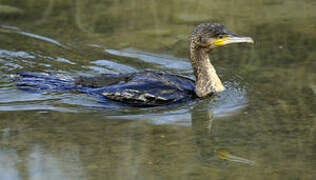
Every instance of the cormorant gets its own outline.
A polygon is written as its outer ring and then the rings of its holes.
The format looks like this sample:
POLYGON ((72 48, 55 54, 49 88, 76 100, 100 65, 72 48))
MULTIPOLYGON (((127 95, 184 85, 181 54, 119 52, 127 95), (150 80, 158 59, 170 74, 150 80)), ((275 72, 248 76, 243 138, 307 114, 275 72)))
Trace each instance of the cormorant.
MULTIPOLYGON (((196 79, 195 81, 189 78, 163 72, 157 72, 149 71, 115 75, 111 74, 105 74, 95 77, 78 77, 72 85, 73 86, 61 85, 65 89, 69 89, 88 93, 101 95, 105 98, 115 101, 134 106, 153 106, 166 105, 174 103, 180 103, 197 98, 205 98, 215 93, 223 91, 225 88, 222 83, 217 74, 214 67, 211 63, 209 57, 209 52, 216 47, 237 43, 253 43, 252 38, 238 36, 230 32, 222 25, 218 23, 204 23, 197 26, 194 30, 191 35, 190 52, 192 65, 196 79)), ((26 74, 20 73, 20 76, 22 77, 26 74)), ((30 78, 30 73, 26 75, 30 78)), ((54 85, 59 84, 54 81, 54 85)))

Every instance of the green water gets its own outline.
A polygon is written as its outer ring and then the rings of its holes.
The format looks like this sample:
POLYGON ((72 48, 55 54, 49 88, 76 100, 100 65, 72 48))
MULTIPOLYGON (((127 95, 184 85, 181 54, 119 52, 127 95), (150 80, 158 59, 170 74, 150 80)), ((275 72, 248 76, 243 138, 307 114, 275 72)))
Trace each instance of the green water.
POLYGON ((309 0, 297 1, 293 0, 229 1, 204 0, 192 1, 169 0, 157 1, 132 0, 128 1, 110 0, 78 0, 74 1, 52 0, 37 1, 33 0, 0 0, 0 179, 136 179, 316 179, 316 120, 315 116, 316 70, 316 2, 309 0), (75 77, 81 75, 91 76, 102 73, 119 73, 152 70, 166 71, 186 76, 193 77, 189 59, 189 36, 194 27, 201 22, 222 22, 231 31, 237 34, 251 36, 256 42, 254 46, 238 45, 215 49, 211 55, 212 61, 227 89, 221 96, 174 107, 148 108, 107 107, 97 102, 96 98, 83 94, 68 92, 33 94, 19 90, 10 76, 20 71, 38 71, 57 72, 66 76, 75 77))

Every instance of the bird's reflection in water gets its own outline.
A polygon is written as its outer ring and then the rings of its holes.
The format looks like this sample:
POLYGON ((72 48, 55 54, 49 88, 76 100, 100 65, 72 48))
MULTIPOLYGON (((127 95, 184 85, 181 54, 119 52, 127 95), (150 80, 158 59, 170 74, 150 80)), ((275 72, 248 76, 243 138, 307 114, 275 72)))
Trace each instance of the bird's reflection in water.
POLYGON ((198 103, 200 104, 196 104, 192 111, 191 116, 192 122, 193 140, 197 147, 198 156, 201 160, 201 161, 206 163, 213 159, 214 159, 214 155, 216 150, 216 142, 214 136, 212 136, 212 128, 214 120, 214 115, 212 110, 208 109, 204 103, 198 103))
POLYGON ((206 165, 222 165, 223 160, 226 162, 234 162, 246 164, 251 165, 255 165, 255 162, 250 160, 233 155, 217 146, 215 135, 215 130, 214 126, 215 122, 215 117, 212 109, 208 109, 206 103, 200 103, 196 104, 192 111, 191 116, 192 122, 193 140, 196 145, 198 154, 198 158, 206 165))

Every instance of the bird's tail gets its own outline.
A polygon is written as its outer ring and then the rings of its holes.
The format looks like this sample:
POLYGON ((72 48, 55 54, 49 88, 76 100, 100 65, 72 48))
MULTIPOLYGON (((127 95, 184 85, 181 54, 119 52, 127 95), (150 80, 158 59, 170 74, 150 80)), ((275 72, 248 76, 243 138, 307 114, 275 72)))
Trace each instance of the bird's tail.
POLYGON ((14 81, 15 81, 18 88, 24 90, 31 92, 39 93, 58 92, 63 91, 70 90, 75 88, 74 80, 72 77, 64 75, 51 73, 43 72, 18 72, 17 74, 13 76, 14 81))

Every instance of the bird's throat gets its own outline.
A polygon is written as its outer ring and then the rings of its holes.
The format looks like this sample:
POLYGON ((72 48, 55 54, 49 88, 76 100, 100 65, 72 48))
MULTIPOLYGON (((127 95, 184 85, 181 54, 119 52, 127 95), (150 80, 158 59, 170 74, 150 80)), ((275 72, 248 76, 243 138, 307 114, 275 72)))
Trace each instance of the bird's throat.
POLYGON ((215 93, 225 90, 225 88, 222 83, 218 76, 214 67, 211 63, 209 57, 208 51, 203 48, 192 48, 191 46, 191 58, 192 64, 196 78, 196 85, 195 83, 196 92, 197 96, 202 97, 206 97, 215 93))

